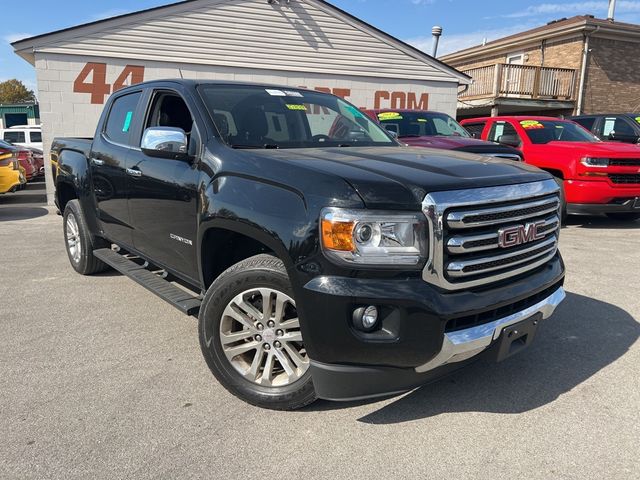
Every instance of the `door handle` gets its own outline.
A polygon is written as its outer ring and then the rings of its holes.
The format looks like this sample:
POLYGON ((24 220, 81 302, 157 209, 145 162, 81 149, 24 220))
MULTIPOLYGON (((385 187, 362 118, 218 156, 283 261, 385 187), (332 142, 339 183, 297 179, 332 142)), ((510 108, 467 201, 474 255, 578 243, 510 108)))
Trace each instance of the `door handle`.
POLYGON ((95 166, 100 166, 104 165, 105 161, 100 159, 94 158, 91 159, 91 164, 95 166))
POLYGON ((135 169, 131 169, 127 168, 126 171, 127 174, 132 176, 135 177, 141 177, 142 175, 142 171, 135 169))

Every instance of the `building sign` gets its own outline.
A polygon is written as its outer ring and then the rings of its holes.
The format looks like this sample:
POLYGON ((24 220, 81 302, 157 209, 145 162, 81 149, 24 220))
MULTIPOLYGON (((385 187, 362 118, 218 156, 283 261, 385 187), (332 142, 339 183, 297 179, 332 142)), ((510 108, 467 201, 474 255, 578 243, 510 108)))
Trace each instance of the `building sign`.
MULTIPOLYGON (((125 65, 114 79, 107 78, 107 64, 90 62, 85 64, 73 83, 73 93, 90 95, 91 104, 100 105, 104 104, 109 95, 127 86, 134 85, 145 81, 145 67, 137 65, 125 65)), ((429 94, 425 92, 405 91, 370 90, 367 94, 366 104, 358 107, 362 109, 372 108, 376 109, 415 110, 427 110, 429 106, 429 94)), ((337 87, 331 88, 321 86, 311 87, 318 91, 333 94, 348 101, 352 95, 352 90, 348 88, 337 87)), ((358 95, 359 102, 363 100, 362 95, 358 95)), ((265 84, 273 82, 265 80, 265 84)), ((304 85, 299 88, 309 88, 304 85)))

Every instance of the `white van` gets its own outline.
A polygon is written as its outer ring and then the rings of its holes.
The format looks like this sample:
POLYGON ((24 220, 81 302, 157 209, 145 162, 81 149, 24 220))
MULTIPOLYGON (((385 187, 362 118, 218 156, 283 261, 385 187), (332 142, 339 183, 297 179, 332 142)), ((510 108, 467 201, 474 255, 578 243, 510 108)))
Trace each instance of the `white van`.
POLYGON ((40 125, 24 125, 20 126, 15 126, 8 129, 0 130, 1 133, 0 138, 5 141, 16 145, 43 150, 43 145, 41 127, 40 125))

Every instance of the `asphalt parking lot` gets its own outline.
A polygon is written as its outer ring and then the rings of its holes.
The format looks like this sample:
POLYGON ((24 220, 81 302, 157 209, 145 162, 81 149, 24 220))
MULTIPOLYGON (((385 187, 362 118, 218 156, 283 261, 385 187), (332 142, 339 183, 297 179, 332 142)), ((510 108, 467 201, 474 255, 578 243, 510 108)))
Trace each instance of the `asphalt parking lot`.
POLYGON ((35 184, 25 193, 0 198, 0 479, 145 478, 294 478, 298 479, 413 478, 640 479, 640 345, 640 222, 625 225, 597 217, 575 217, 562 232, 561 246, 568 268, 566 287, 569 296, 554 317, 543 325, 534 345, 524 353, 498 365, 479 362, 453 376, 400 397, 375 402, 352 404, 321 402, 300 412, 284 413, 259 410, 232 397, 212 378, 199 351, 196 322, 115 272, 84 278, 71 271, 62 242, 60 217, 40 205, 42 190, 35 184))

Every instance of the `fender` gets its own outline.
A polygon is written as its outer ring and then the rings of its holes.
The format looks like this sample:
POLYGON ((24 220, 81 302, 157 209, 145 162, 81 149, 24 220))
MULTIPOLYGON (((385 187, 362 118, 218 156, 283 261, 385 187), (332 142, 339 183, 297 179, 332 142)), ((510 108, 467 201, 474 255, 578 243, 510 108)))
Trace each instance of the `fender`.
MULTIPOLYGON (((62 146, 54 144, 53 149, 60 148, 58 155, 58 162, 57 175, 55 181, 56 191, 55 196, 56 202, 62 213, 64 209, 64 199, 60 197, 60 192, 64 191, 65 188, 74 190, 74 198, 78 199, 84 212, 95 212, 96 208, 92 185, 90 179, 90 174, 87 157, 85 153, 72 149, 67 149, 62 146)), ((85 220, 94 238, 99 230, 96 215, 85 214, 85 220)))
POLYGON ((310 212, 304 199, 298 192, 253 178, 249 179, 234 175, 224 175, 218 177, 205 188, 203 195, 206 200, 202 202, 201 220, 198 234, 200 278, 204 285, 202 266, 202 246, 207 232, 213 228, 225 229, 253 238, 268 247, 283 261, 290 275, 295 275, 296 264, 314 252, 318 221, 310 212))

